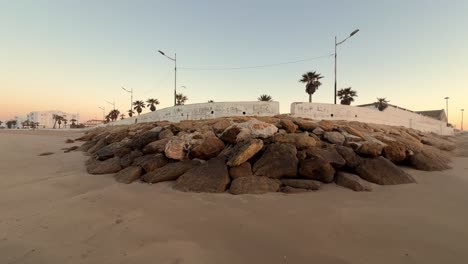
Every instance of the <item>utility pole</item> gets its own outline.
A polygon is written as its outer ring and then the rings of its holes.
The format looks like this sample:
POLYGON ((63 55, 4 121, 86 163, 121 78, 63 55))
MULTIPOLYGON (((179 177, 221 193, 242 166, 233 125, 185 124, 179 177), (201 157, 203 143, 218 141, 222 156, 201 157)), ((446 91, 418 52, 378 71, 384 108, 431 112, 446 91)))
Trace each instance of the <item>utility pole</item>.
POLYGON ((335 43, 334 62, 334 78, 334 104, 338 103, 337 102, 337 46, 341 45, 343 43, 354 35, 359 32, 359 29, 356 29, 346 38, 342 41, 341 42, 337 42, 337 38, 335 35, 335 43))
POLYGON ((122 86, 121 88, 125 91, 131 94, 131 103, 130 110, 132 110, 133 106, 133 88, 132 88, 129 90, 128 90, 124 87, 122 86))
POLYGON ((447 126, 449 123, 449 116, 448 103, 449 97, 445 97, 444 99, 446 100, 446 106, 447 120, 447 126))

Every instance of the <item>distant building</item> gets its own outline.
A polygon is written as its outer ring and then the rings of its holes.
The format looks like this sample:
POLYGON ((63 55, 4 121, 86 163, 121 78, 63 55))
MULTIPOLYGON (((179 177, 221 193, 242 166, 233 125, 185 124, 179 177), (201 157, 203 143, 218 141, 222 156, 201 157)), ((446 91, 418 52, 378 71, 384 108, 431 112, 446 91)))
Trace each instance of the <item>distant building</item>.
POLYGON ((15 116, 14 119, 16 122, 16 126, 13 128, 20 128, 22 127, 22 123, 27 120, 27 116, 15 116))
POLYGON ((422 114, 422 115, 433 118, 440 121, 446 122, 448 121, 447 116, 445 112, 446 111, 442 109, 440 110, 436 110, 420 111, 416 111, 416 113, 422 114))
MULTIPOLYGON (((25 117, 30 121, 39 123, 39 128, 53 128, 55 121, 53 118, 54 115, 58 115, 63 117, 63 118, 68 120, 67 122, 67 126, 71 125, 72 123, 71 119, 75 119, 77 124, 78 123, 79 123, 80 118, 79 114, 66 113, 66 112, 55 110, 51 110, 53 111, 41 111, 31 112, 25 117)), ((65 125, 62 123, 61 128, 65 125)))
POLYGON ((85 127, 94 127, 96 126, 104 123, 104 120, 91 119, 93 120, 89 120, 83 123, 85 127))

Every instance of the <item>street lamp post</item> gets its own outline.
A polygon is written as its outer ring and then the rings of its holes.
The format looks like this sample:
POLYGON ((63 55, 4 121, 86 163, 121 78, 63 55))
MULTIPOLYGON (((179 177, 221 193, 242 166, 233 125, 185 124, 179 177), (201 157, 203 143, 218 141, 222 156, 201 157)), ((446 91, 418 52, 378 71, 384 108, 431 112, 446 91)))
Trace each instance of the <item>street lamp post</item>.
POLYGON ((174 71, 175 75, 174 84, 174 105, 176 105, 176 101, 177 87, 177 62, 176 53, 174 54, 174 58, 172 58, 168 56, 163 52, 160 50, 158 50, 159 53, 171 60, 174 61, 174 71))
POLYGON ((338 103, 337 102, 337 46, 341 45, 342 44, 348 39, 352 37, 354 35, 359 32, 359 29, 357 29, 352 32, 351 32, 349 36, 343 40, 339 42, 337 42, 337 38, 335 35, 335 43, 334 62, 334 83, 334 104, 338 103))
POLYGON ((105 107, 97 107, 103 111, 103 120, 105 120, 105 107))
POLYGON ((445 97, 444 99, 446 100, 446 106, 447 120, 447 126, 449 123, 449 116, 448 103, 449 97, 445 97))
POLYGON ((463 118, 464 120, 463 112, 464 114, 464 109, 461 109, 462 116, 461 119, 461 131, 465 130, 463 128, 463 120, 464 122, 463 118))
POLYGON ((130 110, 132 110, 133 104, 133 88, 132 88, 129 90, 128 90, 124 87, 122 86, 121 88, 125 91, 131 94, 131 105, 130 110))

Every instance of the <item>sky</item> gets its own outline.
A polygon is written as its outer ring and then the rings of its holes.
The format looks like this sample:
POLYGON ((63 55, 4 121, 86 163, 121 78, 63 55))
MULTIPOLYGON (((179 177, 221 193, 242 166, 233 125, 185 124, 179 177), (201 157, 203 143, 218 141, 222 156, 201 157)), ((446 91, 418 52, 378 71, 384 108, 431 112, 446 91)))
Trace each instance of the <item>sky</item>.
POLYGON ((105 107, 107 113, 113 106, 105 101, 116 102, 116 108, 123 112, 129 109, 130 95, 120 88, 134 88, 134 100, 158 99, 161 103, 158 107, 163 108, 173 105, 174 73, 173 62, 156 52, 160 49, 170 56, 177 52, 178 69, 177 79, 178 89, 189 98, 188 103, 201 103, 209 101, 255 101, 260 94, 268 94, 281 103, 281 112, 287 113, 292 102, 308 101, 304 85, 298 81, 306 71, 316 71, 324 76, 321 87, 313 96, 313 102, 333 103, 333 56, 335 35, 339 42, 356 29, 361 29, 358 33, 338 47, 338 88, 352 87, 358 94, 354 105, 375 102, 377 97, 385 97, 393 104, 413 110, 443 109, 447 106, 444 97, 449 96, 449 120, 459 128, 462 108, 468 109, 468 0, 454 0, 332 1, 293 1, 201 0, 197 1, 105 0, 20 0, 16 1, 0 0, 0 120, 5 120, 34 111, 57 110, 81 114, 81 121, 103 116, 99 107, 105 107), (300 60, 304 61, 266 67, 248 68, 254 66, 277 64, 300 60))

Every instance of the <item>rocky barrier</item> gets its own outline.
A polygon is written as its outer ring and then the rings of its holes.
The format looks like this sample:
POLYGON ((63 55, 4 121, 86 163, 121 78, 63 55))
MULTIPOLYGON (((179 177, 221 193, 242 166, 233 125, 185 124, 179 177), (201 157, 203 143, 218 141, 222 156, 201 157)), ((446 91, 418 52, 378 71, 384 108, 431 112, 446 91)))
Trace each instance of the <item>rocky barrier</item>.
POLYGON ((333 183, 357 191, 372 191, 372 184, 389 185, 415 183, 415 179, 399 167, 399 165, 409 166, 419 170, 444 170, 449 168, 450 154, 456 147, 452 138, 422 132, 407 128, 343 121, 317 121, 286 116, 270 117, 245 117, 192 121, 184 121, 177 123, 163 122, 145 123, 126 126, 113 126, 98 128, 90 131, 76 140, 87 141, 78 149, 91 155, 86 163, 88 174, 114 174, 116 181, 128 184, 138 180, 151 184, 167 181, 174 181, 173 187, 179 191, 220 193, 227 191, 232 194, 259 194, 269 192, 278 192, 293 193, 319 190, 323 184, 333 183))

